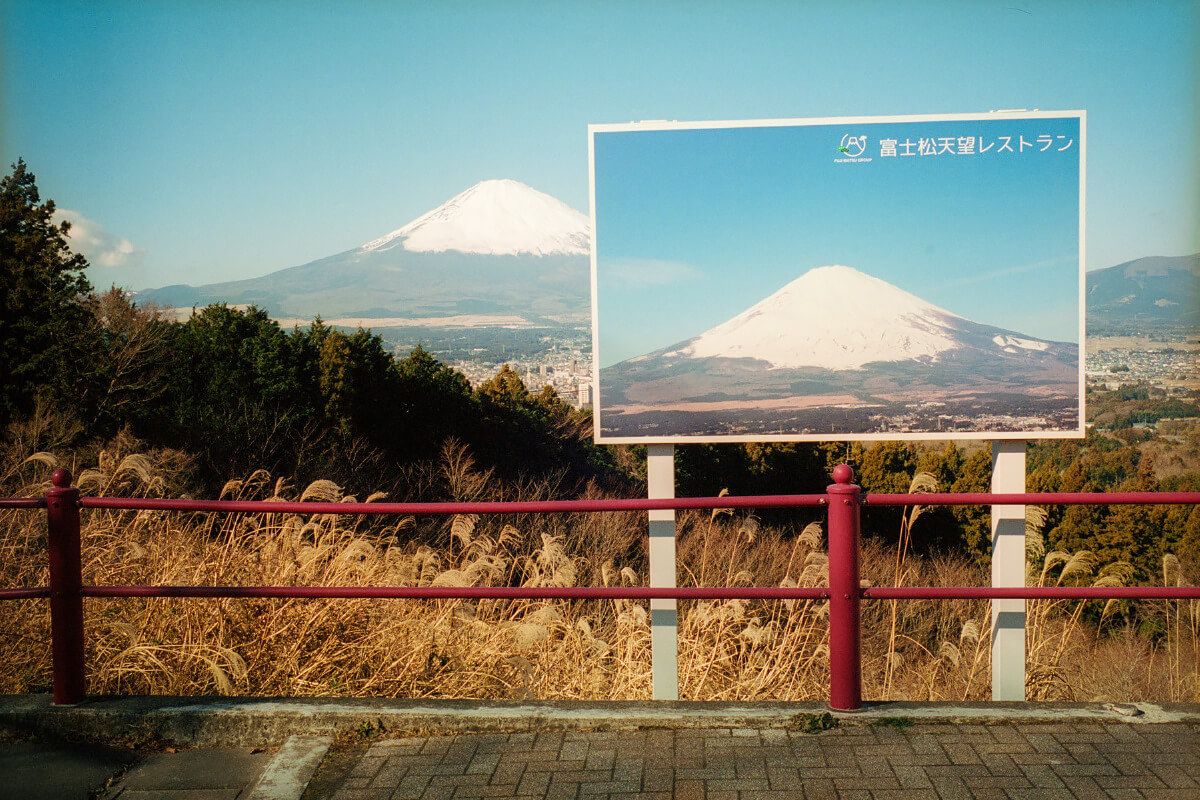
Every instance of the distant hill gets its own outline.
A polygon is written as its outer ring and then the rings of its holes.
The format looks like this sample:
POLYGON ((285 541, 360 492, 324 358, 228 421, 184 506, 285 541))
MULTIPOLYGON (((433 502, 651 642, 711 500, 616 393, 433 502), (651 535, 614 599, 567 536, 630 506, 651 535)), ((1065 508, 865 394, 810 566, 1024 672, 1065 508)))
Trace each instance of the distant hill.
POLYGON ((1167 328, 1200 330, 1200 253, 1181 257, 1147 257, 1087 273, 1087 326, 1089 334, 1095 335, 1146 332, 1167 328))
MULTIPOLYGON (((491 255, 458 253, 364 252, 353 250, 256 278, 199 286, 175 285, 137 293, 136 300, 184 309, 217 303, 254 304, 274 317, 308 320, 319 314, 326 320, 356 318, 369 328, 372 320, 455 318, 461 323, 488 317, 517 318, 527 324, 570 322, 586 325, 588 317, 588 257, 577 255, 491 255)), ((392 321, 373 324, 387 326, 405 324, 392 321)))

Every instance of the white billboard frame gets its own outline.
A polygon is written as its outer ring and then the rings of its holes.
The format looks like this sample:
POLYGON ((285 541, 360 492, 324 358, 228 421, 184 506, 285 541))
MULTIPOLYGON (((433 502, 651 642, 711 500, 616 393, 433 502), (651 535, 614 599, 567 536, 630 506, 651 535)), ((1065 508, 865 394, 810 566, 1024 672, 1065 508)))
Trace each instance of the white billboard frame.
MULTIPOLYGON (((1035 110, 1013 110, 969 113, 828 117, 709 121, 656 121, 588 125, 589 209, 591 228, 591 291, 593 362, 592 384, 594 441, 599 444, 675 444, 698 443, 934 440, 974 440, 979 441, 1082 438, 1085 434, 1086 278, 1086 110, 1047 111, 1035 110), (1025 430, 885 430, 876 432, 800 431, 779 432, 616 435, 604 432, 604 397, 601 362, 599 272, 604 233, 597 223, 596 137, 607 133, 693 131, 724 129, 867 125, 901 123, 950 123, 1007 120, 1057 120, 1076 119, 1078 123, 1078 157, 1077 282, 1076 299, 1078 319, 1075 424, 1071 427, 1025 430)), ((838 146, 846 161, 872 160, 853 157, 864 154, 856 142, 848 149, 838 146)))

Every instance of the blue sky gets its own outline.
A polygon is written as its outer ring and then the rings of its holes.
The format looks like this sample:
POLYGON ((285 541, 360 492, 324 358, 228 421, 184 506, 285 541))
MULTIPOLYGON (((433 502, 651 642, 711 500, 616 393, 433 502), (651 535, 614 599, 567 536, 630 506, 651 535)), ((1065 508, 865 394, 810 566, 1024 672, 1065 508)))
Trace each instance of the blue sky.
POLYGON ((600 130, 594 135, 601 365, 606 365, 686 339, 732 317, 814 267, 839 263, 854 267, 970 319, 1057 341, 1078 341, 1080 124, 1077 117, 1027 119, 1002 114, 999 118, 656 130, 600 130))
POLYGON ((1200 108, 1196 37, 1200 14, 1195 2, 724 2, 631 3, 387 2, 16 2, 0 5, 2 76, 0 150, 6 164, 22 155, 37 176, 42 193, 76 214, 94 252, 93 281, 139 287, 251 277, 340 252, 394 229, 480 180, 506 176, 588 210, 587 125, 646 119, 709 120, 969 112, 1001 108, 1086 109, 1088 113, 1088 257, 1092 269, 1147 255, 1180 255, 1200 250, 1200 108))

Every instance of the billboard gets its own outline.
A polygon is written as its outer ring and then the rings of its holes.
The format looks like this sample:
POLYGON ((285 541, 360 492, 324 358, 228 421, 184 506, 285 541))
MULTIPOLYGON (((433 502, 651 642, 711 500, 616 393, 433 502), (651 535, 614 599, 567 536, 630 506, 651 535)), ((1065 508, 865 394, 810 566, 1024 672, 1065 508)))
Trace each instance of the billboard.
POLYGON ((592 286, 595 437, 601 443, 654 443, 884 439, 1020 439, 1083 436, 1084 217, 1085 113, 1031 112, 687 123, 657 122, 589 126, 592 230, 592 286))

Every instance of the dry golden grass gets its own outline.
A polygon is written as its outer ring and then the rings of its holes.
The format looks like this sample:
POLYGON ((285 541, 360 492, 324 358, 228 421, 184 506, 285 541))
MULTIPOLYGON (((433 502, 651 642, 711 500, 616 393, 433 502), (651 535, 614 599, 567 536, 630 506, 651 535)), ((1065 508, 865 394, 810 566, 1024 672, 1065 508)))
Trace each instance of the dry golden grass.
MULTIPOLYGON (((85 600, 89 691, 96 694, 201 694, 604 699, 646 699, 651 693, 648 603, 625 601, 494 601, 159 599, 85 600)), ((83 576, 92 584, 375 586, 594 586, 645 585, 645 517, 634 513, 413 519, 289 514, 202 514, 90 510, 83 513, 83 576)), ((825 601, 726 601, 680 602, 680 697, 705 700, 822 699, 828 693, 827 607, 825 601)), ((1200 700, 1200 602, 1161 603, 1164 635, 1158 642, 1123 631, 1098 638, 1077 600, 1029 603, 1029 694, 1032 699, 1200 700)), ((979 700, 989 695, 989 617, 983 600, 863 602, 865 697, 922 700, 979 700)), ((827 562, 819 523, 785 533, 762 525, 754 515, 721 511, 679 514, 679 584, 701 586, 821 586, 827 582, 827 562)), ((45 691, 50 674, 46 602, 6 600, 0 628, 0 692, 45 691)), ((918 558, 907 553, 908 531, 919 530, 919 511, 906 517, 898 553, 866 540, 861 560, 866 585, 984 585, 988 577, 962 557, 918 558)), ((41 512, 0 511, 0 586, 45 585, 44 516, 41 512)), ((106 451, 77 481, 91 495, 163 495, 172 483, 155 458, 106 451)), ((1031 516, 1031 585, 1112 583, 1129 577, 1121 564, 1098 569, 1089 553, 1041 553, 1036 510, 1031 516)), ((225 486, 223 498, 353 501, 328 480, 297 489, 261 471, 225 486)), ((494 498, 494 476, 478 472, 462 449, 449 448, 440 467, 456 498, 494 498)), ((40 495, 56 460, 40 454, 2 476, 0 495, 40 495)), ((1163 579, 1172 586, 1181 580, 1177 563, 1167 562, 1163 579)), ((522 497, 537 495, 536 485, 518 489, 522 497)))

